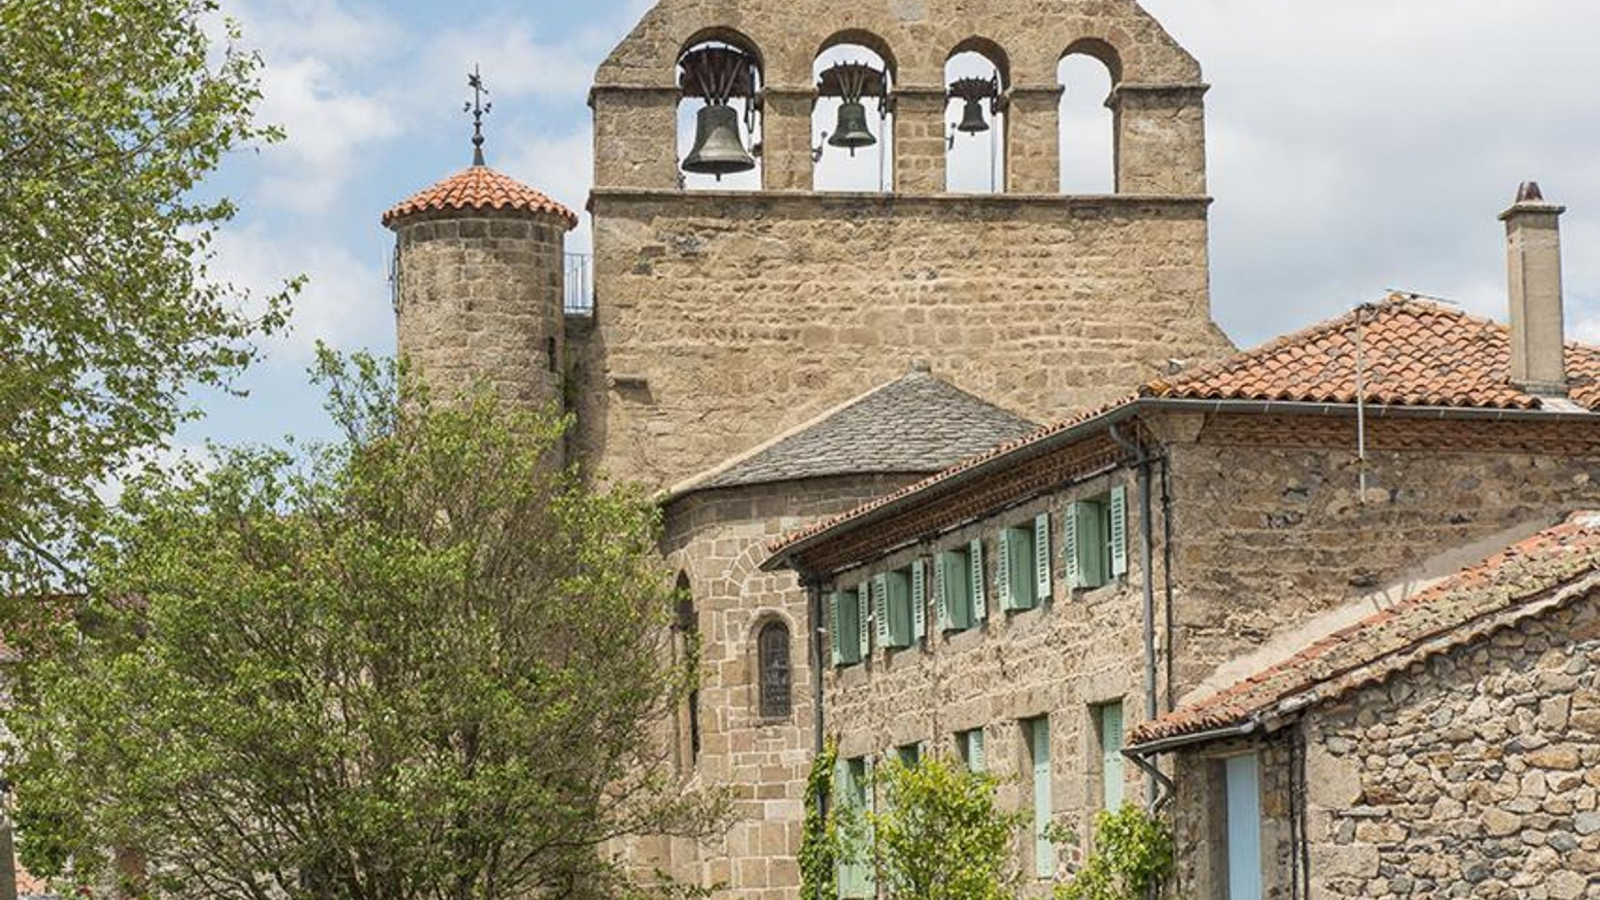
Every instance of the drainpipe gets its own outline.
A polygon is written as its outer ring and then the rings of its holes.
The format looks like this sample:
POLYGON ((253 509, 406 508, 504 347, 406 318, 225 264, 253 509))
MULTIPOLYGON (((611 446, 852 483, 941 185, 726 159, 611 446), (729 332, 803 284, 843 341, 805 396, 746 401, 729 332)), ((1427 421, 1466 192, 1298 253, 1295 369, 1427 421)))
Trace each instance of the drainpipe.
MULTIPOLYGON (((1127 440, 1120 431, 1120 424, 1113 424, 1109 430, 1110 438, 1125 450, 1136 455, 1135 464, 1137 468, 1141 533, 1143 596, 1143 633, 1145 664, 1145 721, 1152 721, 1158 717, 1157 684, 1157 667, 1155 641, 1155 592, 1153 568, 1153 534, 1151 486, 1151 459, 1142 445, 1127 440)), ((1155 808, 1160 792, 1160 782, 1153 780, 1148 801, 1151 810, 1155 808)))
POLYGON ((806 585, 808 596, 809 631, 811 648, 810 659, 812 672, 814 749, 819 756, 825 749, 823 702, 823 675, 825 662, 822 649, 825 639, 822 605, 822 592, 819 584, 808 581, 806 585))

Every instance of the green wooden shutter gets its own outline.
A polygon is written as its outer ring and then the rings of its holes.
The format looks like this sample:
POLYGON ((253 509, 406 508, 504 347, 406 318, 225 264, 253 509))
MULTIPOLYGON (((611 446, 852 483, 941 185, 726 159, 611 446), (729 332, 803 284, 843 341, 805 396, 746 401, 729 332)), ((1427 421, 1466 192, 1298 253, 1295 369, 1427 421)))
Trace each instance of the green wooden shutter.
MULTIPOLYGON (((876 886, 876 875, 878 854, 875 831, 869 820, 866 833, 866 841, 868 849, 868 858, 864 865, 862 884, 863 897, 875 897, 877 893, 876 886)), ((864 781, 863 786, 866 810, 870 813, 877 813, 875 768, 874 761, 869 757, 864 762, 864 781)))
POLYGON ((864 661, 870 657, 872 648, 870 623, 871 609, 871 587, 870 582, 863 581, 857 591, 858 641, 858 661, 864 661))
POLYGON ((1101 706, 1101 729, 1103 788, 1104 809, 1118 811, 1124 803, 1125 779, 1122 751, 1123 747, 1123 706, 1119 701, 1101 706))
POLYGON ((1126 490, 1122 485, 1112 489, 1110 501, 1110 537, 1111 577, 1121 577, 1128 573, 1126 490))
MULTIPOLYGON (((834 814, 843 812, 851 808, 853 797, 850 773, 850 761, 843 758, 837 758, 834 772, 833 799, 834 814)), ((851 898, 856 896, 853 884, 856 866, 843 862, 835 862, 837 895, 842 898, 851 898)))
POLYGON ((1085 588, 1083 575, 1078 524, 1080 502, 1074 501, 1068 505, 1063 524, 1063 558, 1069 591, 1085 588))
POLYGON ((1009 529, 1009 576, 1012 610, 1021 611, 1033 609, 1037 604, 1035 569, 1035 546, 1032 529, 1018 527, 1009 529))
POLYGON ((981 539, 974 539, 969 546, 969 566, 973 613, 978 622, 987 621, 986 572, 981 539))
POLYGON ((911 594, 913 639, 918 642, 927 636, 927 578, 925 560, 920 558, 912 563, 912 587, 911 594))
POLYGON ((1107 538, 1103 521, 1104 504, 1092 502, 1083 502, 1076 505, 1076 526, 1078 533, 1080 579, 1084 588, 1097 588, 1106 584, 1108 580, 1106 552, 1107 538))
POLYGON ((1051 570, 1051 552, 1050 517, 1048 513, 1042 513, 1036 516, 1034 527, 1034 555, 1036 586, 1036 600, 1041 603, 1048 601, 1052 598, 1053 586, 1053 574, 1051 570))
POLYGON ((886 574, 878 574, 872 581, 871 591, 873 598, 873 607, 872 614, 876 627, 876 636, 879 647, 886 648, 892 646, 890 625, 888 580, 886 574))
POLYGON ((840 619, 841 595, 836 591, 829 594, 829 630, 832 664, 835 669, 842 664, 843 657, 841 651, 841 624, 840 619))
POLYGON ((1032 721, 1030 729, 1032 742, 1033 760, 1035 838, 1035 862, 1036 874, 1040 877, 1052 877, 1056 869, 1055 849, 1047 834, 1053 813, 1051 775, 1050 740, 1049 719, 1041 717, 1032 721))
POLYGON ((952 554, 942 551, 933 560, 933 586, 937 627, 941 633, 954 630, 951 614, 950 585, 948 569, 952 554))
POLYGON ((1011 581, 1011 537, 1009 529, 1002 529, 998 534, 996 551, 997 557, 997 566, 996 583, 1001 611, 1010 611, 1014 609, 1015 599, 1011 581))

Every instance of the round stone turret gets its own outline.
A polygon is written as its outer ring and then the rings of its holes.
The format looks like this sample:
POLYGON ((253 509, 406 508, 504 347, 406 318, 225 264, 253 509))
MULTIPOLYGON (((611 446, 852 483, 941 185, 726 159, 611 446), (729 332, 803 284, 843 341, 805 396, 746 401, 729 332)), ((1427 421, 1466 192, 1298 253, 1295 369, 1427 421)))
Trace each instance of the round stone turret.
POLYGON ((560 403, 565 363, 564 238, 579 220, 570 210, 545 195, 479 163, 415 195, 384 214, 383 224, 396 233, 396 305, 399 351, 436 394, 449 397, 480 381, 497 391, 503 400, 534 406, 560 403))

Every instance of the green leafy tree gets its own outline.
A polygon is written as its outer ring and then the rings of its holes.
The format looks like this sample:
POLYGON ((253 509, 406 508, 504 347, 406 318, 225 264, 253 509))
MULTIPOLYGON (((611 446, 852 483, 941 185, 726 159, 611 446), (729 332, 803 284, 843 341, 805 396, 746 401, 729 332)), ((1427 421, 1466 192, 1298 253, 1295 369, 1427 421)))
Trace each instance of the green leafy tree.
POLYGON ((825 813, 836 800, 832 796, 832 783, 838 761, 836 745, 830 741, 814 759, 808 778, 805 799, 807 805, 798 860, 801 874, 801 900, 837 900, 836 853, 836 837, 829 821, 834 817, 825 813))
POLYGON ((1020 881, 1014 853, 1015 838, 1026 817, 1021 813, 1003 813, 996 804, 997 779, 986 773, 973 773, 958 761, 938 755, 908 766, 896 761, 877 768, 880 803, 863 816, 870 828, 870 840, 846 839, 844 857, 860 853, 859 847, 868 842, 875 850, 880 885, 885 895, 894 900, 1010 900, 1020 881))
POLYGON ((1135 804, 1127 804, 1117 812, 1103 811, 1096 817, 1093 849, 1085 861, 1066 883, 1055 889, 1056 900, 1145 900, 1151 890, 1165 881, 1172 874, 1175 862, 1173 837, 1166 821, 1151 815, 1135 804))
POLYGON ((235 214, 228 200, 200 197, 200 181, 232 150, 278 137, 254 122, 259 59, 233 48, 238 32, 217 17, 215 0, 0 0, 0 596, 11 596, 44 582, 75 582, 79 569, 69 558, 72 539, 98 509, 94 490, 142 448, 160 444, 186 415, 181 394, 190 383, 221 386, 254 358, 253 337, 281 328, 296 280, 282 294, 252 300, 207 272, 215 228, 235 214), (221 45, 205 32, 220 28, 221 45))
POLYGON ((255 900, 479 900, 610 895, 625 888, 605 852, 611 841, 641 835, 706 836, 723 821, 723 797, 681 792, 655 729, 683 695, 688 677, 665 652, 672 593, 655 551, 658 515, 644 492, 621 487, 601 493, 548 463, 566 422, 502 406, 486 393, 443 405, 407 388, 397 401, 386 366, 359 357, 353 365, 324 357, 322 375, 345 440, 321 449, 228 451, 214 471, 144 476, 130 487, 91 574, 107 598, 55 630, 55 645, 28 653, 14 725, 25 754, 15 773, 22 852, 29 867, 71 886, 123 885, 147 897, 255 900))

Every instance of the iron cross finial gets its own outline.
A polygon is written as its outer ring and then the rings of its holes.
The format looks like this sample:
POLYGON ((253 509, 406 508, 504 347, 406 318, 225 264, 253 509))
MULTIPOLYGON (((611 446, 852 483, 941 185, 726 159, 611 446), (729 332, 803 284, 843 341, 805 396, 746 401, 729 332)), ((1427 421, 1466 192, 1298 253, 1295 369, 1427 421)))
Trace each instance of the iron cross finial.
POLYGON ((483 80, 479 67, 475 64, 474 69, 468 76, 468 86, 474 91, 474 100, 464 105, 464 112, 472 113, 474 120, 474 134, 472 141, 474 148, 474 165, 479 166, 486 165, 483 150, 484 139, 482 131, 483 117, 492 111, 492 103, 484 103, 482 99, 490 93, 483 80))

